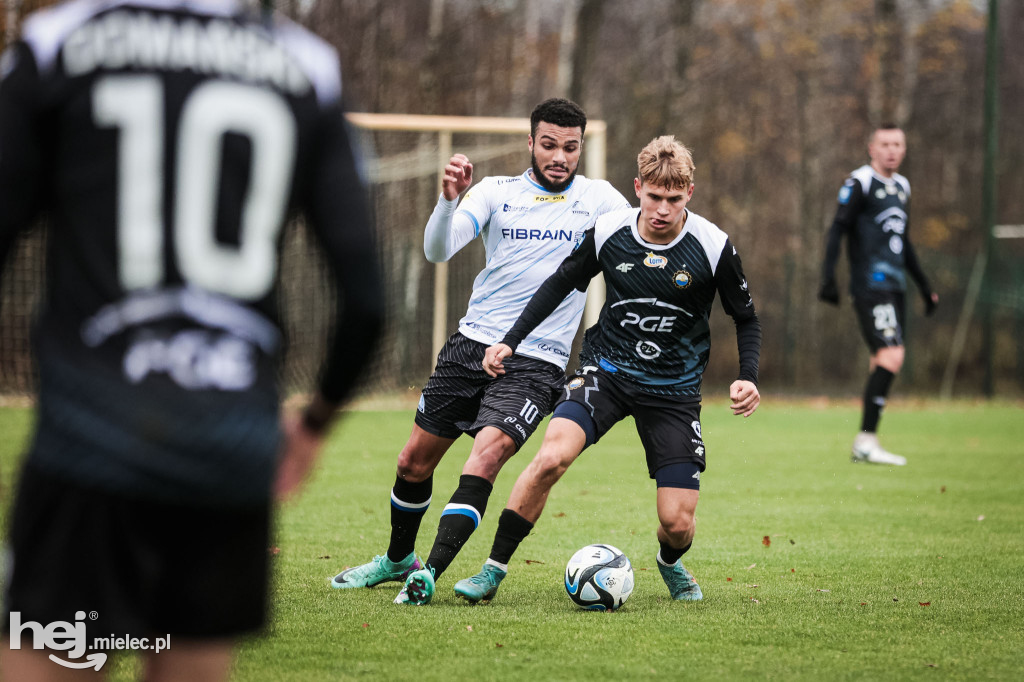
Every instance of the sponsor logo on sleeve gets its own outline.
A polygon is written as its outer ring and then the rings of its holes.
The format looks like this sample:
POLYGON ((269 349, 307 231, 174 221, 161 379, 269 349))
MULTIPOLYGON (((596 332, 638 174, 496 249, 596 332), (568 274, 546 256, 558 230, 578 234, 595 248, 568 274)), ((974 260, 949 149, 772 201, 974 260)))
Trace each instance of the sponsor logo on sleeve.
POLYGON ((838 200, 840 204, 846 205, 849 201, 852 194, 852 181, 848 180, 839 191, 838 200))

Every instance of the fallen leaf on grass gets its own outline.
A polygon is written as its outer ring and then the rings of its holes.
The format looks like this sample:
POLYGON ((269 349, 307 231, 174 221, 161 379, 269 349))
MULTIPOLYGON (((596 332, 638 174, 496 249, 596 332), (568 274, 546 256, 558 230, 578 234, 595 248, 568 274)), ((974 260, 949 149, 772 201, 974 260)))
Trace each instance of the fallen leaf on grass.
POLYGON ((977 517, 977 521, 982 521, 986 518, 985 517, 984 515, 980 515, 977 517))
POLYGON ((756 584, 748 584, 747 587, 750 588, 757 588, 760 586, 756 584))
POLYGON ((317 558, 321 559, 329 559, 331 558, 330 555, 324 555, 317 558))
POLYGON ((919 602, 919 606, 925 607, 930 606, 930 602, 919 602))
POLYGON ((503 648, 503 644, 499 643, 495 643, 496 648, 503 648))
POLYGON ((727 577, 726 580, 727 581, 731 581, 734 580, 730 577, 727 577))
POLYGON ((363 623, 362 626, 364 628, 368 628, 369 626, 369 624, 367 623, 363 623))
POLYGON ((940 489, 940 493, 945 493, 946 491, 946 486, 942 485, 940 489))
POLYGON ((789 541, 791 545, 795 545, 795 540, 791 539, 789 539, 789 541))
POLYGON ((281 551, 279 547, 274 546, 269 548, 268 547, 268 552, 272 555, 278 555, 281 551))
POLYGON ((765 535, 764 537, 763 535, 762 543, 765 547, 769 547, 771 544, 771 540, 769 536, 765 535))
POLYGON ((892 598, 893 602, 898 602, 898 598, 896 597, 894 597, 892 598))
POLYGON ((795 568, 791 568, 791 573, 795 573, 795 568))
POLYGON ((543 561, 528 559, 526 559, 525 562, 527 565, 538 564, 542 564, 543 566, 544 562, 543 561))
POLYGON ((750 601, 756 604, 758 604, 760 603, 758 599, 754 598, 751 598, 750 601))
POLYGON ((829 589, 819 589, 821 588, 815 590, 818 592, 821 592, 828 593, 832 591, 829 589))
POLYGON ((755 568, 756 567, 756 563, 754 563, 747 567, 746 566, 746 570, 751 570, 755 568))
POLYGON ((566 516, 565 512, 560 512, 553 515, 556 518, 562 518, 566 516))
POLYGON ((926 667, 934 668, 938 668, 938 665, 934 663, 926 663, 926 667))
POLYGON ((473 627, 471 625, 467 625, 466 628, 467 631, 471 632, 473 631, 473 627))
POLYGON ((860 602, 860 605, 866 605, 869 603, 865 602, 860 602))

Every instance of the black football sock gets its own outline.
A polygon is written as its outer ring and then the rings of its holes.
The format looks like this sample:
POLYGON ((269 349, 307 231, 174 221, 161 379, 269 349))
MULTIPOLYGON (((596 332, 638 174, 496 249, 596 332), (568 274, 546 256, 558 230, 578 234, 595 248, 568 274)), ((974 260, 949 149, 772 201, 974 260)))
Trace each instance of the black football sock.
POLYGON ((432 570, 435 580, 444 572, 480 523, 485 512, 488 499, 492 489, 492 484, 482 477, 462 474, 459 485, 442 513, 436 538, 427 561, 426 567, 432 570))
POLYGON ((863 413, 861 431, 875 433, 892 383, 896 375, 883 367, 877 366, 869 377, 864 394, 863 405, 863 413))
POLYGON ((410 482, 396 476, 395 484, 391 492, 391 535, 387 556, 392 562, 400 562, 415 550, 415 542, 422 519, 430 504, 432 492, 432 475, 421 482, 410 482))
POLYGON ((685 547, 681 549, 674 548, 664 542, 659 541, 660 547, 659 558, 665 565, 669 566, 674 565, 677 560, 689 550, 692 545, 692 542, 685 547))
POLYGON ((522 542, 533 529, 534 524, 510 509, 506 508, 502 512, 499 518, 498 526, 490 555, 490 561, 506 566, 510 561, 512 556, 522 542))

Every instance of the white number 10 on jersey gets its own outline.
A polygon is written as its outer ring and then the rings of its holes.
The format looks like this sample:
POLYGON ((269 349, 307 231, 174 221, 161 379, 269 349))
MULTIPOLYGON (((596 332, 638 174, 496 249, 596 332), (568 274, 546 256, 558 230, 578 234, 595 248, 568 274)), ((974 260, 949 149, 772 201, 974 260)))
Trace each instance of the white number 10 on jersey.
MULTIPOLYGON (((176 132, 166 137, 177 151, 172 212, 174 261, 185 282, 206 290, 244 300, 257 300, 269 293, 277 273, 276 242, 288 202, 289 181, 295 161, 296 121, 283 99, 272 92, 218 80, 201 84, 184 100, 176 132), (230 132, 246 137, 252 145, 249 189, 241 213, 241 227, 238 246, 219 244, 215 233, 223 135, 230 132)), ((165 249, 163 225, 165 145, 164 89, 159 77, 150 75, 122 75, 100 78, 93 92, 93 114, 98 125, 119 128, 117 238, 120 285, 127 291, 158 287, 165 282, 165 249)))

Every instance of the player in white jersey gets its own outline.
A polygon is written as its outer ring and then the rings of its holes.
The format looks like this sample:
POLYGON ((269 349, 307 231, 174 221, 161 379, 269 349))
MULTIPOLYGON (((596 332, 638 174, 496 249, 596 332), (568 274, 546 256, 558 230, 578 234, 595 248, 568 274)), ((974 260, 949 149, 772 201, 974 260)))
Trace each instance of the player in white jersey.
MULTIPOLYGON (((370 587, 391 580, 403 580, 424 570, 433 580, 439 577, 481 521, 495 478, 505 462, 520 448, 551 409, 564 384, 564 370, 583 309, 585 294, 569 295, 548 321, 523 341, 522 352, 499 381, 487 375, 480 366, 486 348, 501 338, 544 280, 572 250, 578 239, 600 214, 629 206, 627 200, 607 182, 576 175, 587 117, 576 104, 559 98, 540 103, 531 114, 531 168, 519 176, 486 177, 458 203, 458 196, 472 184, 472 165, 464 155, 454 154, 445 170, 442 195, 425 228, 424 252, 430 262, 444 262, 478 236, 485 242, 486 266, 477 277, 466 315, 438 355, 436 368, 424 387, 410 438, 398 457, 396 481, 391 492, 391 538, 386 554, 337 575, 331 582, 334 588, 370 587), (458 486, 441 516, 437 537, 424 568, 413 550, 419 526, 432 498, 432 473, 453 442, 464 432, 475 438, 458 486)), ((404 603, 405 589, 396 601, 404 603)))

